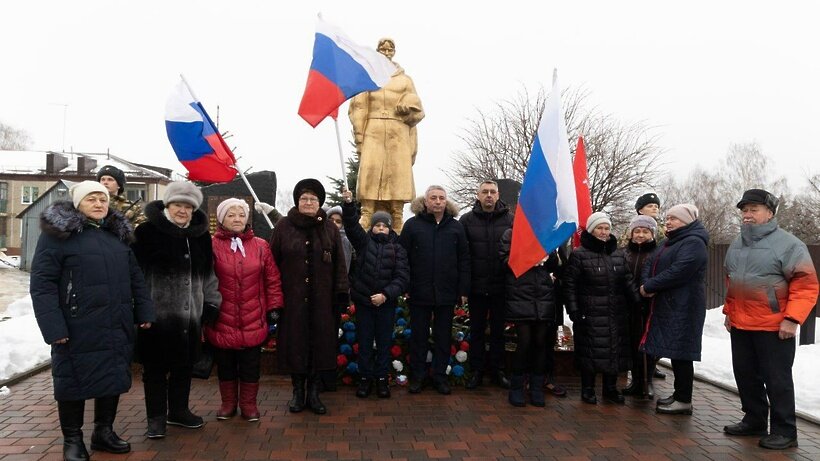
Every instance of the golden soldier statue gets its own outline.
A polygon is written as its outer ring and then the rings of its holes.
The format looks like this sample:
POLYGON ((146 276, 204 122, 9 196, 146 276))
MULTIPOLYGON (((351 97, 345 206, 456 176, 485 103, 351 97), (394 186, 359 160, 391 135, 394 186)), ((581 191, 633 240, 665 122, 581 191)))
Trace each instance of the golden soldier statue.
MULTIPOLYGON (((369 228, 372 214, 376 211, 386 211, 392 215, 394 231, 400 232, 403 224, 403 205, 416 197, 412 169, 417 151, 417 139, 416 126, 424 117, 423 107, 411 79, 397 63, 397 71, 386 85, 377 91, 360 93, 352 99, 349 108, 349 116, 354 130, 357 152, 361 155, 356 194, 357 198, 362 203, 361 223, 364 228, 369 228)), ((394 41, 388 37, 379 41, 377 50, 392 61, 395 51, 394 41)))

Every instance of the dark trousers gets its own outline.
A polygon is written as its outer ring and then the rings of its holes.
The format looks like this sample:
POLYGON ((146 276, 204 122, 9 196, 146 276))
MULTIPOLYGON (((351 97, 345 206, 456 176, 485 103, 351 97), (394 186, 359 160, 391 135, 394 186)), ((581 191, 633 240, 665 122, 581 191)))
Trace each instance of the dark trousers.
POLYGON ((547 351, 547 338, 549 329, 554 329, 552 322, 516 322, 516 334, 517 338, 516 349, 512 359, 512 373, 516 376, 528 371, 533 375, 540 376, 544 376, 547 351))
POLYGON ((163 416, 172 413, 184 412, 189 409, 189 400, 192 375, 192 366, 188 366, 168 367, 170 366, 144 363, 143 378, 147 417, 149 418, 163 416))
POLYGON ((743 421, 753 427, 765 428, 771 410, 771 423, 770 432, 788 437, 796 437, 795 399, 792 372, 796 346, 795 339, 780 340, 776 331, 751 331, 732 328, 731 338, 733 369, 744 416, 743 421))
MULTIPOLYGON (((605 392, 617 390, 617 382, 618 374, 602 374, 602 387, 605 392)), ((597 373, 585 370, 581 370, 581 382, 582 388, 590 388, 594 389, 596 377, 597 373)))
POLYGON ((688 360, 680 360, 672 359, 671 363, 674 375, 674 391, 673 396, 676 401, 686 403, 691 403, 693 390, 694 372, 693 362, 688 360))
POLYGON ((214 347, 214 358, 217 365, 218 381, 235 381, 238 379, 243 382, 250 383, 255 383, 259 381, 260 375, 261 346, 239 349, 223 349, 214 347))
POLYGON ((395 303, 386 303, 378 307, 371 305, 360 306, 356 312, 357 322, 357 329, 359 337, 359 350, 358 367, 361 378, 376 378, 387 377, 389 371, 390 361, 389 350, 392 344, 393 321, 395 314, 395 303), (376 343, 375 358, 373 346, 374 338, 376 343))
POLYGON ((426 305, 414 305, 411 300, 410 309, 410 315, 411 335, 410 342, 411 368, 414 379, 423 379, 425 375, 426 363, 430 334, 430 327, 432 322, 433 352, 433 360, 432 364, 433 374, 436 381, 447 381, 446 370, 450 355, 451 335, 453 316, 453 305, 434 306, 426 305))
POLYGON ((471 348, 470 349, 470 367, 475 372, 485 372, 492 373, 504 369, 504 329, 505 325, 504 310, 504 294, 490 295, 471 294, 469 298, 471 348), (488 323, 490 332, 488 341, 486 332, 488 323), (487 357, 486 345, 489 341, 489 357, 487 357))

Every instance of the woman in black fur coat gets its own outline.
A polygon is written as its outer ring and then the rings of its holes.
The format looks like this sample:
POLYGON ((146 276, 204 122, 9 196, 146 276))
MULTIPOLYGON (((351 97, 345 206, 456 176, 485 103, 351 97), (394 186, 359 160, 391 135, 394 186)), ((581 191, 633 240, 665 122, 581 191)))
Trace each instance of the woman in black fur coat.
POLYGON ((201 351, 202 324, 216 321, 221 298, 213 268, 213 255, 207 215, 199 207, 202 201, 202 194, 191 182, 174 182, 167 186, 163 200, 149 203, 144 210, 148 220, 137 228, 133 248, 142 270, 157 311, 157 321, 152 329, 139 332, 137 344, 137 358, 144 366, 143 376, 148 424, 147 437, 162 438, 166 432, 166 423, 189 428, 199 428, 204 424, 203 419, 189 411, 189 397, 193 366, 201 351))

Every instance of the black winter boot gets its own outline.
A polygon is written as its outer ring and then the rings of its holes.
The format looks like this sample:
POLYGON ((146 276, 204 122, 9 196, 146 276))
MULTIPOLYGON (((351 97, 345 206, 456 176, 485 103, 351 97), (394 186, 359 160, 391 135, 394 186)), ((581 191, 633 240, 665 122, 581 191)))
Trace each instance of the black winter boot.
POLYGON ((313 374, 308 380, 308 385, 306 404, 315 414, 322 415, 327 413, 327 410, 324 404, 320 401, 318 386, 319 377, 313 374))
POLYGON ((373 380, 370 378, 362 377, 359 382, 358 387, 356 392, 356 396, 360 398, 367 398, 371 394, 373 386, 373 380))
POLYGON ((305 385, 306 381, 306 375, 302 374, 292 374, 291 376, 293 388, 293 397, 289 402, 289 412, 296 413, 303 411, 305 407, 306 399, 305 385))
POLYGON ((533 406, 540 407, 545 407, 545 398, 543 384, 545 379, 544 375, 530 375, 529 381, 530 401, 533 406))
POLYGON ((515 374, 510 376, 510 386, 508 398, 510 404, 514 406, 521 407, 526 405, 524 393, 524 380, 523 375, 515 374))
POLYGON ((58 414, 62 433, 64 437, 63 450, 64 461, 82 461, 89 460, 89 454, 84 444, 82 429, 84 414, 84 401, 58 401, 58 414))
POLYGON ((387 377, 378 378, 376 385, 377 391, 377 396, 380 398, 390 398, 391 395, 389 387, 389 382, 387 377))
POLYGON ((623 395, 617 388, 617 375, 613 375, 605 374, 602 379, 603 383, 603 396, 606 401, 617 404, 624 404, 625 400, 623 395))
POLYGON ((597 404, 597 398, 595 392, 595 387, 582 387, 581 394, 581 400, 586 403, 591 404, 597 404))
POLYGON ((95 410, 94 431, 91 438, 91 446, 92 450, 109 452, 110 453, 121 454, 130 452, 131 448, 129 443, 121 439, 113 430, 113 425, 116 415, 119 399, 119 395, 100 398, 95 399, 95 410))
POLYGON ((477 369, 470 378, 465 384, 465 388, 470 390, 475 389, 481 386, 483 382, 483 372, 477 369))
POLYGON ((169 410, 167 420, 167 424, 179 426, 193 429, 200 428, 205 424, 203 418, 192 413, 189 406, 189 402, 191 383, 191 379, 190 370, 178 372, 172 371, 169 376, 168 391, 168 406, 169 410))

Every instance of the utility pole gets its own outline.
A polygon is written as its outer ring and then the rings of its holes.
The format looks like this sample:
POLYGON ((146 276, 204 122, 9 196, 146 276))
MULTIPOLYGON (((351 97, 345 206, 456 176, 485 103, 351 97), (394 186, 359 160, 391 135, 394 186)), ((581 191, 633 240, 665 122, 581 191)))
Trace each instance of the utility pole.
POLYGON ((51 103, 51 105, 59 106, 63 106, 63 120, 62 141, 61 152, 65 152, 66 131, 67 117, 67 112, 68 104, 55 103, 51 103))

